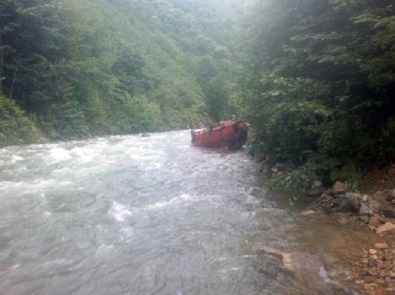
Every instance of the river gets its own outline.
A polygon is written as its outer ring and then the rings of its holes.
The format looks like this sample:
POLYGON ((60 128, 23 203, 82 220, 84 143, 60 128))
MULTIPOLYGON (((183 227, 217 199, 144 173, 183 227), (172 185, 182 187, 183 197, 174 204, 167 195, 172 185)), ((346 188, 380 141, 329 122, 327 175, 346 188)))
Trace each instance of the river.
POLYGON ((256 250, 263 247, 288 251, 310 251, 315 255, 333 241, 324 225, 319 230, 290 209, 280 206, 268 197, 260 178, 259 165, 247 158, 245 150, 234 152, 200 149, 191 146, 189 130, 153 134, 149 137, 131 136, 117 136, 57 143, 7 147, 0 150, 0 291, 1 295, 68 294, 172 294, 176 295, 199 294, 350 294, 345 290, 335 287, 321 276, 313 277, 293 274, 283 269, 281 261, 272 255, 257 255, 256 250))

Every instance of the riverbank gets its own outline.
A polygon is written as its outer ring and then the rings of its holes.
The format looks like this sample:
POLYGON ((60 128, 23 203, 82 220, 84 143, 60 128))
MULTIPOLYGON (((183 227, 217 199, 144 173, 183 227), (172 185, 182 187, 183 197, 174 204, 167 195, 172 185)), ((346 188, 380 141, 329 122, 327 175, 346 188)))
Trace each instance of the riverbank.
MULTIPOLYGON (((345 183, 336 182, 331 189, 323 193, 317 200, 309 204, 301 214, 309 217, 312 221, 316 221, 323 215, 330 216, 340 224, 354 226, 355 230, 363 231, 370 230, 368 244, 361 250, 356 250, 355 256, 349 262, 351 273, 343 279, 344 283, 351 286, 362 294, 375 295, 395 295, 395 178, 395 165, 384 168, 371 170, 363 175, 359 191, 350 190, 345 183)), ((355 245, 348 245, 356 249, 355 245)))

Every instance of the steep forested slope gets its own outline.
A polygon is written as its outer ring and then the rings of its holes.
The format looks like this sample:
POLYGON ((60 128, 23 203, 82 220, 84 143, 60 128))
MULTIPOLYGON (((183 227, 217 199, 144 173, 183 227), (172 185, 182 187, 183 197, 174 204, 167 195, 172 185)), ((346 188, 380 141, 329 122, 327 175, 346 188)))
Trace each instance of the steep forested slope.
POLYGON ((245 83, 247 114, 258 132, 255 151, 262 154, 268 164, 292 173, 285 174, 278 179, 283 186, 294 184, 298 187, 321 184, 318 180, 325 179, 329 181, 343 180, 354 181, 360 168, 370 163, 386 162, 395 159, 395 6, 393 1, 294 0, 256 1, 248 30, 249 64, 249 73, 245 83))
POLYGON ((0 0, 0 109, 5 115, 1 116, 0 132, 3 138, 13 133, 13 138, 24 137, 18 128, 3 127, 6 121, 18 122, 21 118, 29 124, 25 127, 36 132, 34 125, 48 138, 60 138, 102 134, 126 133, 187 127, 202 121, 217 120, 231 112, 232 105, 229 101, 229 93, 234 84, 229 82, 232 74, 232 37, 235 31, 234 18, 242 4, 233 1, 129 0, 38 0, 34 1, 18 0, 0 0), (9 113, 9 105, 18 110, 18 117, 9 113))

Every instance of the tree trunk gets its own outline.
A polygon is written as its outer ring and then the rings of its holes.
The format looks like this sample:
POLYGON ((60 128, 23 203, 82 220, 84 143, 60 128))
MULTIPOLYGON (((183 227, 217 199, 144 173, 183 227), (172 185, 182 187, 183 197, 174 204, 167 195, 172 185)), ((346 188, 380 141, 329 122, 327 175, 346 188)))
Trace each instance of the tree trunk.
POLYGON ((15 66, 13 78, 11 86, 9 95, 9 99, 12 99, 13 94, 14 86, 16 80, 17 72, 17 63, 15 63, 15 66))
POLYGON ((3 77, 2 77, 4 62, 4 54, 2 50, 2 38, 0 34, 0 95, 2 92, 2 83, 3 77))

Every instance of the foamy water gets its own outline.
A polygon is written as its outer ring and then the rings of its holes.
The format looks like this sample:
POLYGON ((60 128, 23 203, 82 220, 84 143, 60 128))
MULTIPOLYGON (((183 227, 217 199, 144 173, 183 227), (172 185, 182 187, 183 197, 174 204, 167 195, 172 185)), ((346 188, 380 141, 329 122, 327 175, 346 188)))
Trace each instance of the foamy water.
MULTIPOLYGON (((152 134, 148 139, 137 136, 117 136, 80 141, 3 148, 0 153, 0 295, 61 294, 216 294, 297 294, 294 292, 315 292, 301 281, 282 271, 280 263, 271 257, 256 256, 256 249, 262 246, 288 249, 298 248, 298 243, 293 236, 297 218, 268 200, 260 182, 259 166, 247 158, 244 150, 235 153, 198 149, 191 146, 189 131, 152 134)), ((324 280, 314 285, 320 290, 327 290, 324 280)))

